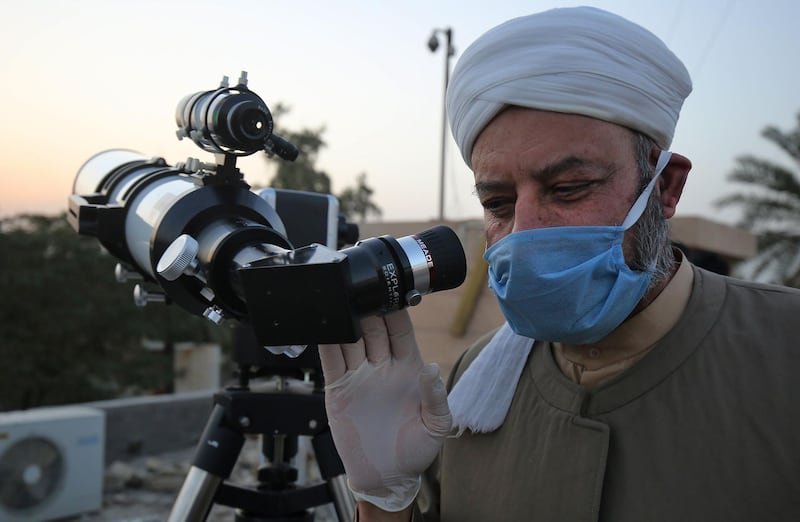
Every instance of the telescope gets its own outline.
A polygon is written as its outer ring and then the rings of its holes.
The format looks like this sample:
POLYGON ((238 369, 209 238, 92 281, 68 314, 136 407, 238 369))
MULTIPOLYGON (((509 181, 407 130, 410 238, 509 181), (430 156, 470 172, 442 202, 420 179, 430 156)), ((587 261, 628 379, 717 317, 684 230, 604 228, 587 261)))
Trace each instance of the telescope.
POLYGON ((304 348, 323 343, 351 343, 361 338, 360 319, 418 304, 425 294, 458 287, 466 276, 466 258, 456 233, 442 225, 397 239, 388 235, 358 240, 358 227, 346 221, 334 196, 300 191, 251 188, 236 165, 237 158, 259 152, 291 162, 300 154, 293 144, 275 133, 272 115, 264 100, 248 88, 245 71, 233 87, 224 76, 217 89, 196 92, 181 99, 176 109, 177 138, 187 138, 214 157, 213 163, 191 158, 173 165, 128 149, 106 150, 91 157, 79 168, 69 200, 68 221, 79 234, 95 237, 118 261, 115 271, 118 281, 138 280, 133 301, 141 307, 153 302, 167 302, 217 323, 232 321, 242 342, 237 344, 238 382, 214 395, 214 406, 183 485, 170 514, 169 522, 204 521, 214 503, 236 507, 236 522, 308 521, 311 508, 332 502, 340 521, 352 520, 355 505, 327 423, 322 375, 317 352, 304 348), (259 467, 257 488, 249 488, 227 482, 247 435, 260 435, 266 464, 259 467), (297 469, 292 465, 301 436, 311 438, 322 483, 297 485, 297 469), (284 377, 294 376, 314 386, 305 393, 292 392, 283 381, 274 394, 253 391, 248 383, 267 368, 284 377))
POLYGON ((291 162, 299 155, 296 147, 274 132, 274 122, 266 102, 248 87, 245 71, 232 88, 225 76, 217 89, 193 93, 183 98, 176 107, 177 138, 188 138, 205 151, 214 155, 214 163, 191 158, 171 166, 162 158, 149 158, 133 150, 117 149, 100 152, 86 161, 77 173, 69 201, 68 221, 79 234, 95 237, 119 262, 116 271, 118 281, 141 280, 134 290, 134 303, 168 302, 217 323, 232 319, 253 327, 257 342, 275 353, 296 354, 309 344, 354 342, 361 336, 360 319, 418 304, 425 294, 459 287, 466 275, 466 261, 461 243, 453 230, 441 225, 404 237, 379 236, 358 241, 358 229, 340 216, 338 199, 330 195, 279 189, 253 190, 236 165, 236 158, 260 152, 291 162))

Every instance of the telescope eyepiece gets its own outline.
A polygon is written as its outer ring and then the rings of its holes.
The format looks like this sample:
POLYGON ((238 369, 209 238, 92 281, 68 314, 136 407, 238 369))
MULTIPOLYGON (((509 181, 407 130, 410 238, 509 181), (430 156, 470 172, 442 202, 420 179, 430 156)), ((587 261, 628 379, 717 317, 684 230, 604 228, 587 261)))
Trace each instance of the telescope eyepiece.
POLYGON ((206 116, 207 126, 212 137, 221 150, 230 149, 253 152, 262 150, 274 127, 273 119, 269 110, 262 100, 252 92, 246 92, 225 95, 216 98, 208 108, 206 116))

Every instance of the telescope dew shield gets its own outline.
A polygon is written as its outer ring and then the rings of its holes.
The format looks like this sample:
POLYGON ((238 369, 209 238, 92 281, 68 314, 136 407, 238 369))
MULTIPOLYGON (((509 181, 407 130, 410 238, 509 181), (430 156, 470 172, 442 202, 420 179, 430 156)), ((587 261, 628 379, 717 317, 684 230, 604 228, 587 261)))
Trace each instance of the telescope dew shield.
POLYGON ((134 214, 131 220, 127 219, 131 213, 131 202, 142 190, 158 180, 177 176, 177 171, 171 168, 161 159, 149 159, 137 152, 123 149, 115 149, 98 153, 85 162, 78 172, 73 185, 73 193, 69 199, 68 221, 79 234, 96 237, 111 254, 136 269, 145 277, 153 278, 153 273, 147 264, 140 266, 141 260, 146 259, 148 245, 141 248, 142 241, 146 243, 153 225, 144 222, 147 217, 134 214))

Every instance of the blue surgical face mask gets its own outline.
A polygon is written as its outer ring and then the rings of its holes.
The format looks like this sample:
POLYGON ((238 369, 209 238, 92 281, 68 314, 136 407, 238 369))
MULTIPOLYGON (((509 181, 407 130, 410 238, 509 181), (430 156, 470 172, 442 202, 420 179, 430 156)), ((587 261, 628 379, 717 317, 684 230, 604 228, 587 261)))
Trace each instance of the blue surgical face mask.
POLYGON ((605 337, 626 319, 643 296, 651 281, 652 272, 632 270, 625 261, 622 246, 625 231, 638 221, 645 208, 656 181, 669 160, 671 152, 662 151, 657 162, 655 175, 633 205, 621 226, 572 226, 541 228, 512 233, 499 241, 485 252, 484 257, 489 265, 489 283, 496 295, 505 318, 515 333, 535 339, 573 344, 594 343, 605 337))

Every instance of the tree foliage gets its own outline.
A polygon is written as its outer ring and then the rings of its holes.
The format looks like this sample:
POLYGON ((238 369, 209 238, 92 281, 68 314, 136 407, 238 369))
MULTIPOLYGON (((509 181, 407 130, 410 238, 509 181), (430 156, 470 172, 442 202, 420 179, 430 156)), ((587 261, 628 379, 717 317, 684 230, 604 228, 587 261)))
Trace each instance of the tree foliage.
POLYGON ((325 145, 322 136, 324 129, 308 129, 298 132, 284 133, 283 137, 287 139, 298 148, 298 158, 294 161, 278 161, 276 173, 270 184, 274 188, 283 189, 300 190, 327 194, 331 192, 331 181, 327 173, 315 167, 319 152, 325 145))
POLYGON ((366 184, 366 174, 362 173, 358 176, 356 186, 345 188, 338 196, 342 213, 346 216, 364 221, 371 215, 378 217, 382 215, 381 209, 374 203, 372 198, 374 190, 366 184))
MULTIPOLYGON (((719 207, 734 206, 742 210, 742 216, 739 224, 758 235, 758 255, 745 266, 745 270, 756 279, 800 288, 800 176, 796 171, 769 160, 745 155, 736 159, 738 164, 728 176, 729 180, 743 185, 743 189, 715 201, 719 207)), ((762 132, 762 136, 776 145, 793 161, 795 169, 800 166, 800 113, 798 113, 796 128, 785 132, 773 126, 766 127, 762 132)))
MULTIPOLYGON (((327 194, 333 194, 330 175, 316 166, 320 151, 327 145, 323 138, 324 126, 314 129, 304 129, 297 131, 276 128, 275 132, 296 146, 299 152, 297 159, 293 162, 278 160, 275 174, 270 183, 272 188, 296 190, 327 194)), ((346 187, 336 195, 340 203, 340 211, 348 220, 357 219, 364 220, 371 216, 380 217, 383 213, 373 199, 374 191, 367 183, 367 173, 362 173, 358 176, 356 187, 346 187)), ((287 113, 289 109, 284 105, 278 104, 272 112, 276 119, 287 113)))
POLYGON ((173 379, 171 351, 146 351, 141 344, 143 339, 162 341, 168 348, 175 342, 209 340, 226 341, 227 332, 212 330, 208 322, 175 307, 155 305, 140 309, 132 301, 132 285, 121 285, 114 278, 115 261, 95 239, 77 236, 63 216, 22 215, 0 220, 0 294, 5 297, 0 303, 0 351, 3 363, 0 369, 0 410, 23 409, 37 406, 74 403, 148 392, 169 391, 173 379))

